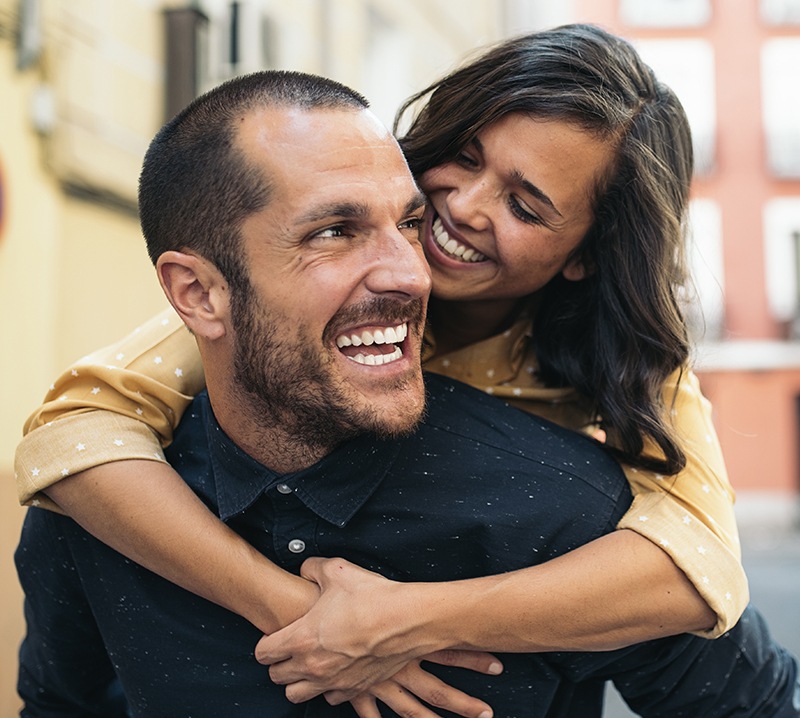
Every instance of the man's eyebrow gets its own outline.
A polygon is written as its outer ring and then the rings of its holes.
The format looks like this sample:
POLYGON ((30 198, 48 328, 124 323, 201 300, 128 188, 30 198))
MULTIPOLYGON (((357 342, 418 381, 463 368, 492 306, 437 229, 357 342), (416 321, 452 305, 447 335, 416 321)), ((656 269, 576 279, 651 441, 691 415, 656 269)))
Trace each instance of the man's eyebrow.
POLYGON ((369 215, 369 208, 365 203, 349 202, 337 202, 323 205, 312 208, 309 212, 298 217, 295 224, 303 224, 316 222, 336 217, 348 219, 362 219, 369 215))
MULTIPOLYGON (((564 218, 547 194, 538 187, 525 178, 521 171, 514 169, 511 174, 511 178, 520 185, 528 192, 550 208, 561 218, 564 218)), ((474 137, 471 142, 482 155, 485 152, 482 144, 478 138, 474 137)))
MULTIPOLYGON (((352 202, 336 202, 315 207, 307 213, 297 218, 296 224, 302 224, 313 223, 333 218, 352 219, 366 219, 370 213, 370 207, 364 203, 352 202)), ((412 213, 427 203, 427 197, 420 191, 414 194, 406 203, 403 213, 407 215, 412 213)))
POLYGON ((426 205, 428 201, 426 196, 419 190, 407 203, 405 209, 404 214, 408 215, 414 212, 420 208, 426 205))

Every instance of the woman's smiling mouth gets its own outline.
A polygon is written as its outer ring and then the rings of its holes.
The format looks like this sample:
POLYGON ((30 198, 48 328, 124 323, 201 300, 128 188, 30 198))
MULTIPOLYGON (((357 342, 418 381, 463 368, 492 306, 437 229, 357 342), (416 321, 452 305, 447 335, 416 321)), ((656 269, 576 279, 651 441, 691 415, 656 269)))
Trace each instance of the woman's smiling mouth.
POLYGON ((445 229, 441 219, 437 216, 432 223, 432 232, 435 240, 442 252, 456 260, 468 263, 474 263, 486 260, 486 256, 472 248, 471 248, 452 238, 445 229))

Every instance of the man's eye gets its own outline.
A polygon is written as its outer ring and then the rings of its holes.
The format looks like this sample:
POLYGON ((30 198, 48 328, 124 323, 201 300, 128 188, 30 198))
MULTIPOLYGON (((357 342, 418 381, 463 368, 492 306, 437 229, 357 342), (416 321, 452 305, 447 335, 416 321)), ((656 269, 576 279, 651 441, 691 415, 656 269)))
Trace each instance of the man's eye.
POLYGON ((339 238, 345 236, 345 228, 341 225, 336 225, 338 226, 329 227, 322 230, 314 234, 313 237, 322 239, 329 238, 339 238))
POLYGON ((422 217, 413 217, 406 220, 397 226, 402 230, 407 229, 418 230, 422 223, 422 217))

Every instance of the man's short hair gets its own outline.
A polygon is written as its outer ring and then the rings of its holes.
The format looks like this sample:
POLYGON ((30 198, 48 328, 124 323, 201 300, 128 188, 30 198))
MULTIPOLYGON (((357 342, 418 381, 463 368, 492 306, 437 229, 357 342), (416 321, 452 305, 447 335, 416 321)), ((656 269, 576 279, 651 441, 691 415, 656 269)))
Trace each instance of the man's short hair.
POLYGON ((141 224, 150 257, 154 263, 163 252, 171 250, 190 250, 213 262, 233 289, 246 285, 247 272, 239 245, 239 230, 245 218, 266 206, 270 196, 270 178, 245 158, 235 141, 237 125, 235 120, 258 108, 341 109, 363 110, 369 102, 357 92, 333 80, 303 73, 284 71, 262 71, 229 80, 196 99, 162 128, 151 143, 145 157, 139 183, 139 211, 141 224))

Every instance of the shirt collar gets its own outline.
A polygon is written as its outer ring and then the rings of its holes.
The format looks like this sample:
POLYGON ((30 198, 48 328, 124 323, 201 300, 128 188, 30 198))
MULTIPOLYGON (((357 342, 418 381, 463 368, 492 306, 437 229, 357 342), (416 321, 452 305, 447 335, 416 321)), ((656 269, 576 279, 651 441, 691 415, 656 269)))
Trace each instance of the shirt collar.
POLYGON ((220 518, 226 520, 250 507, 264 492, 280 484, 289 486, 293 492, 310 510, 331 524, 343 527, 369 498, 387 474, 400 450, 401 441, 381 440, 367 434, 347 442, 309 468, 289 474, 279 474, 261 464, 236 445, 220 427, 212 411, 208 397, 202 394, 204 420, 220 518))

